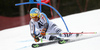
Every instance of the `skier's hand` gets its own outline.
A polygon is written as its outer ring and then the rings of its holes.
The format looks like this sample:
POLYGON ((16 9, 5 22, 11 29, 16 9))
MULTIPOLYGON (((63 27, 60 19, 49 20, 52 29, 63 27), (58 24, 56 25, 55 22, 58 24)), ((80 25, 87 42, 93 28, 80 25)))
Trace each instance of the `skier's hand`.
POLYGON ((34 35, 33 37, 34 37, 35 42, 39 42, 40 38, 39 40, 39 37, 34 35))
POLYGON ((47 35, 46 34, 45 31, 42 31, 40 34, 43 36, 47 35))
POLYGON ((46 32, 46 30, 47 29, 43 28, 40 34, 43 36, 47 35, 46 34, 45 30, 46 32))

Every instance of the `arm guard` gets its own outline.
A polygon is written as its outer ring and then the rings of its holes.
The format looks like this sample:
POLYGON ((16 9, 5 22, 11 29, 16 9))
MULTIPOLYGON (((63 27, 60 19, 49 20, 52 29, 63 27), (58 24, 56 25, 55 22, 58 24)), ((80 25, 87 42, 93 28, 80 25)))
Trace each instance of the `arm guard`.
POLYGON ((48 28, 49 24, 47 22, 46 24, 45 22, 44 27, 46 30, 43 30, 46 32, 48 28))

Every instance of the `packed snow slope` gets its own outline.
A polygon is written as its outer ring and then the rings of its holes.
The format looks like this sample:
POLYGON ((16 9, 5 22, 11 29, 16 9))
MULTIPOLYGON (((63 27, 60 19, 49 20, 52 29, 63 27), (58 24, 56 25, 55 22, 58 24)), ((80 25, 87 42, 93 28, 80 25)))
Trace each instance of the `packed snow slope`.
MULTIPOLYGON (((81 31, 86 32, 97 32, 97 34, 86 34, 82 36, 85 37, 93 36, 92 38, 87 39, 74 42, 70 43, 62 44, 63 45, 55 44, 54 44, 38 48, 33 48, 32 49, 31 44, 34 43, 34 39, 31 37, 30 33, 30 29, 29 25, 22 26, 13 28, 7 29, 0 31, 0 50, 100 50, 100 36, 99 38, 100 32, 99 34, 100 30, 100 9, 96 9, 98 10, 87 11, 89 12, 84 12, 76 14, 70 15, 63 17, 68 27, 70 32, 83 32, 81 31), (98 37, 94 37, 95 35, 96 36, 98 37)), ((50 21, 53 21, 55 23, 62 29, 66 32, 67 32, 65 27, 61 19, 62 18, 57 18, 50 21)))

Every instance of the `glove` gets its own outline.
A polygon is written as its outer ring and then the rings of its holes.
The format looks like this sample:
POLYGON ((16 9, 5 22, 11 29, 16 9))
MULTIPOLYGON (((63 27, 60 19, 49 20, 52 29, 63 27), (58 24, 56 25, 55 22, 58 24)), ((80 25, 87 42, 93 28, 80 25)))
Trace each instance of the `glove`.
POLYGON ((35 42, 39 42, 40 38, 39 40, 39 37, 34 35, 33 37, 34 37, 35 42))
POLYGON ((43 36, 47 35, 46 34, 46 30, 47 29, 43 28, 40 34, 43 36))

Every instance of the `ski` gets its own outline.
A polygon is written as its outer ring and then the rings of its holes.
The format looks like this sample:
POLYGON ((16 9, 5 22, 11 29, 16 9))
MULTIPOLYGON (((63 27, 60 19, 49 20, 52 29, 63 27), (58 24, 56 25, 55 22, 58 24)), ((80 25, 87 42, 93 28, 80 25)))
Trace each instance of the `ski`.
POLYGON ((35 48, 44 46, 56 43, 58 41, 54 41, 52 42, 41 43, 37 44, 32 44, 32 47, 35 48))
POLYGON ((35 48, 44 46, 56 43, 63 44, 67 42, 68 41, 70 40, 68 39, 64 39, 66 40, 57 40, 50 42, 42 43, 36 44, 32 44, 32 47, 35 48))
MULTIPOLYGON (((75 42, 75 41, 84 40, 84 39, 92 38, 92 37, 85 37, 85 38, 76 38, 76 39, 63 39, 63 40, 55 40, 51 42, 46 42, 46 43, 32 44, 32 48, 38 48, 39 47, 50 45, 55 43, 59 43, 59 44, 65 44, 65 43, 75 42)), ((89 33, 96 34, 97 32, 89 32, 89 33)), ((88 32, 85 32, 86 34, 88 34, 88 32)), ((68 34, 68 33, 64 33, 64 34, 68 34)), ((77 33, 74 33, 74 34, 77 34, 77 33)), ((82 32, 83 33, 83 32, 82 32)), ((72 33, 73 34, 73 33, 72 33)), ((78 33, 79 34, 79 33, 78 33)))

